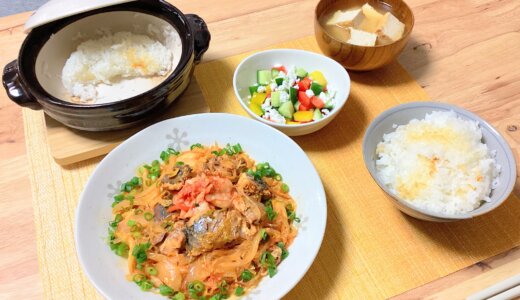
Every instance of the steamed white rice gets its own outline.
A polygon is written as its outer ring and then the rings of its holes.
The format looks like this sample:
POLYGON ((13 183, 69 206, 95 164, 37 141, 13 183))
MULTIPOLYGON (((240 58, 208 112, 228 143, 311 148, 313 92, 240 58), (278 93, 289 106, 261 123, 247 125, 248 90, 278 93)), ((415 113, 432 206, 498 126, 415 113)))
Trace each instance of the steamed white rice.
POLYGON ((64 86, 71 95, 79 98, 81 103, 90 100, 97 100, 97 84, 104 84, 109 85, 126 78, 140 78, 156 76, 163 76, 169 73, 172 67, 173 53, 161 43, 153 40, 146 35, 136 34, 129 32, 118 32, 114 34, 108 34, 98 39, 88 40, 80 44, 67 60, 62 72, 62 81, 64 86))
POLYGON ((449 214, 459 214, 471 211, 479 207, 483 201, 490 201, 489 197, 492 189, 498 184, 499 167, 496 162, 494 155, 482 141, 482 132, 477 122, 461 119, 454 111, 444 112, 438 112, 427 114, 423 120, 412 119, 407 125, 396 126, 396 131, 384 135, 383 141, 378 144, 376 151, 377 155, 376 166, 381 181, 394 193, 415 206, 434 212, 449 214))

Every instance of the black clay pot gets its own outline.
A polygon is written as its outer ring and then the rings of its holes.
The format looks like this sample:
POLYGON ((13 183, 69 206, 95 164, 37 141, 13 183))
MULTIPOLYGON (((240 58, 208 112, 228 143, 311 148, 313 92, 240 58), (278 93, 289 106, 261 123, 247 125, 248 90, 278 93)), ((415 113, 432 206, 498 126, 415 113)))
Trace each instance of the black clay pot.
POLYGON ((41 108, 51 117, 67 126, 77 129, 89 131, 106 131, 131 127, 150 119, 161 113, 187 88, 193 72, 194 65, 198 63, 209 46, 210 34, 204 21, 196 15, 190 14, 185 15, 169 3, 159 0, 141 0, 98 9, 65 18, 34 28, 26 38, 20 50, 18 59, 5 66, 2 79, 9 98, 20 105, 35 108, 41 108), (59 88, 63 89, 59 75, 68 56, 78 44, 72 35, 108 27, 113 31, 146 26, 151 23, 163 26, 171 26, 178 32, 182 46, 182 51, 176 68, 167 78, 154 88, 136 96, 115 102, 95 104, 78 104, 61 100, 57 91, 59 88))

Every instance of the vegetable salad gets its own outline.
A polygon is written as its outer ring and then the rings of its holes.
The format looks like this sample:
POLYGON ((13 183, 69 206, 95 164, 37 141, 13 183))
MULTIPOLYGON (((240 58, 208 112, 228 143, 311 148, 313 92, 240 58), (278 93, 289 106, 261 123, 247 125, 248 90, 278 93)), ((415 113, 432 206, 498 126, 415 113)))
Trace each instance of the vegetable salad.
POLYGON ((269 70, 257 70, 257 82, 249 88, 248 106, 251 111, 264 119, 281 124, 300 124, 320 120, 334 109, 336 92, 328 88, 326 79, 322 72, 318 70, 310 72, 300 67, 295 67, 288 69, 282 66, 275 66, 269 70))

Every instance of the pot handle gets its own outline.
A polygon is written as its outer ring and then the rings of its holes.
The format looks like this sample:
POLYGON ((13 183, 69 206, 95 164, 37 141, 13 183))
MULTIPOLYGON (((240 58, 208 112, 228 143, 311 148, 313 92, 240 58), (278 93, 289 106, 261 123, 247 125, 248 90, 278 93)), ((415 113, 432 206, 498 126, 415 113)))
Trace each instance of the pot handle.
POLYGON ((21 106, 33 107, 36 102, 33 96, 28 93, 26 88, 25 88, 20 80, 19 69, 18 64, 16 59, 6 65, 4 68, 2 78, 2 82, 8 96, 11 100, 21 106))
POLYGON ((201 60, 203 55, 207 50, 210 44, 211 36, 207 26, 205 22, 202 18, 195 14, 187 14, 186 17, 188 21, 194 36, 194 45, 195 59, 195 63, 199 63, 201 60))

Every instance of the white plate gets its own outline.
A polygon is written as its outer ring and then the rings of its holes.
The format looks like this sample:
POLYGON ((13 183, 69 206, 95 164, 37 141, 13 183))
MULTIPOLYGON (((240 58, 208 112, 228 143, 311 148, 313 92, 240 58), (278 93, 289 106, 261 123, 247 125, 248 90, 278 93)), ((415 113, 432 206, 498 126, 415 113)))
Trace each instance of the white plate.
POLYGON ((102 295, 109 299, 167 299, 159 295, 141 291, 136 284, 125 279, 127 273, 126 260, 115 255, 110 249, 106 242, 108 223, 112 220, 111 205, 121 183, 133 177, 138 166, 159 158, 160 152, 169 147, 185 150, 192 144, 199 143, 206 145, 217 143, 221 145, 240 143, 243 149, 257 162, 269 162, 273 168, 283 176, 283 180, 289 185, 291 194, 297 203, 297 214, 301 219, 298 234, 289 249, 290 256, 280 264, 277 274, 272 278, 265 277, 260 283, 245 299, 279 299, 292 289, 304 275, 312 263, 320 247, 325 229, 327 213, 326 199, 322 183, 313 165, 301 148, 289 138, 275 129, 247 118, 234 115, 213 113, 186 116, 163 121, 147 128, 136 134, 110 152, 100 163, 88 181, 80 199, 76 214, 75 233, 76 247, 79 259, 87 276, 102 295))

